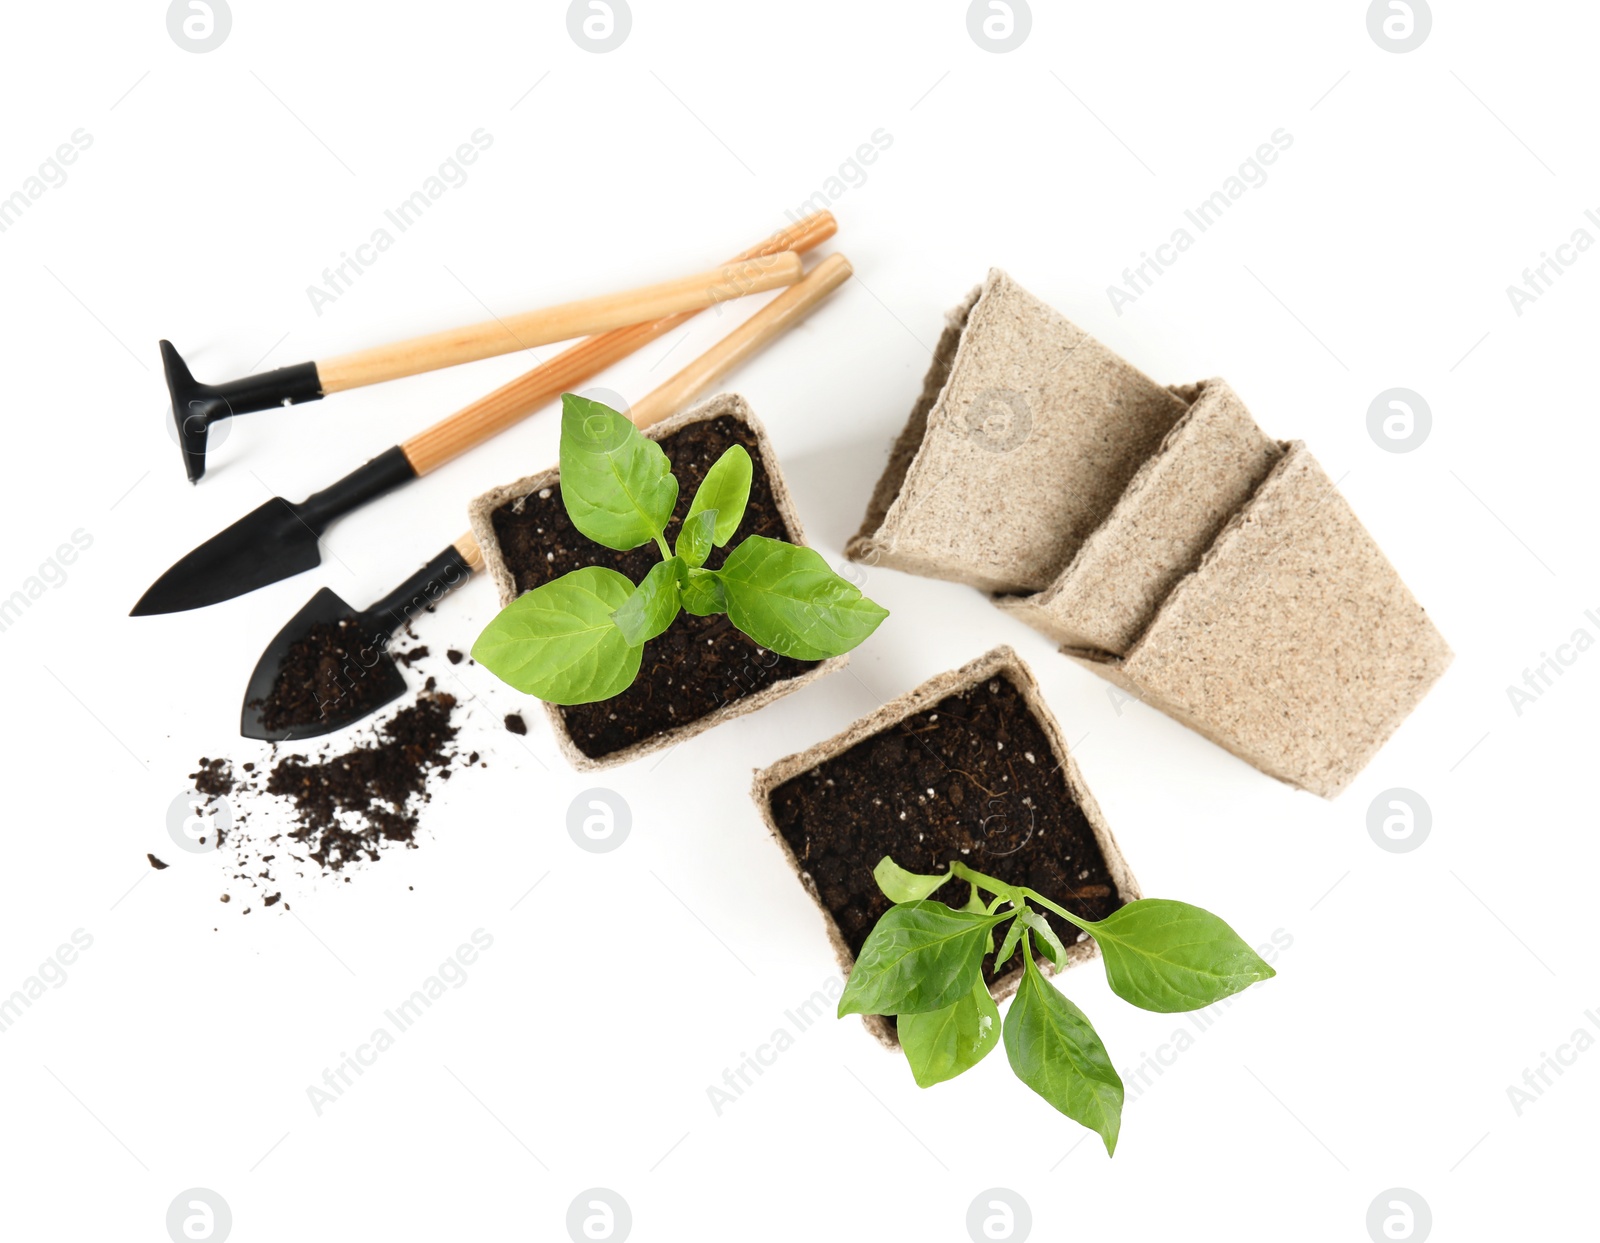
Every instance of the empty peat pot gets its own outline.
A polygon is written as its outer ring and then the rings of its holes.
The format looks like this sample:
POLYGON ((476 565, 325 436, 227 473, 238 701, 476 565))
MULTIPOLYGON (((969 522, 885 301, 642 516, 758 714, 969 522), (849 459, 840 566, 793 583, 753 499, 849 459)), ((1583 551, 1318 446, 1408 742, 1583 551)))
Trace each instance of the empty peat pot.
POLYGON ((1433 623, 1305 445, 1269 438, 1230 386, 1217 378, 1179 391, 1193 401, 1053 583, 1038 593, 995 597, 995 603, 1058 641, 1066 654, 1279 780, 1328 798, 1337 795, 1367 764, 1448 667, 1452 653, 1433 623))
POLYGON ((1124 653, 1064 646, 1069 656, 1273 777, 1326 798, 1333 798, 1354 780, 1448 668, 1454 655, 1437 628, 1312 454, 1299 442, 1290 442, 1259 486, 1204 551, 1197 566, 1154 602, 1147 622, 1124 653))
POLYGON ((967 583, 994 594, 996 604, 1061 643, 1063 652, 1270 775, 1324 797, 1334 797, 1355 778, 1443 674, 1453 655, 1431 620, 1304 445, 1270 438, 1221 379, 1164 388, 995 270, 986 281, 950 314, 923 389, 846 554, 850 559, 967 583))
MULTIPOLYGON (((675 744, 730 719, 757 709, 846 664, 847 655, 820 661, 794 660, 764 649, 734 627, 725 615, 698 617, 683 612, 666 632, 647 643, 638 679, 622 694, 602 702, 575 706, 545 705, 564 755, 579 771, 610 767, 675 744)), ((527 591, 587 565, 610 566, 637 583, 660 558, 653 544, 621 553, 591 542, 571 524, 560 493, 559 469, 551 469, 481 495, 470 507, 471 523, 503 607, 527 591)), ((750 454, 754 471, 744 518, 726 546, 713 551, 706 568, 717 569, 729 552, 752 534, 803 545, 804 536, 766 432, 743 397, 725 393, 659 423, 643 433, 663 447, 679 484, 678 503, 666 536, 670 546, 703 476, 727 448, 740 443, 750 454)))
MULTIPOLYGON (((1142 895, 1027 666, 1004 645, 953 672, 938 675, 861 720, 841 734, 757 773, 752 794, 769 829, 821 913, 826 934, 847 977, 869 932, 891 905, 875 884, 873 869, 885 854, 913 873, 936 874, 956 860, 1002 881, 1031 887, 1086 919, 1099 920, 1142 895)), ((1044 915, 1067 947, 1069 967, 1098 955, 1094 940, 1052 913, 1044 915)), ((1020 981, 1021 965, 996 976, 992 954, 984 960, 984 978, 997 1002, 1011 995, 1020 981)), ((969 883, 954 878, 932 896, 957 908, 969 898, 969 883)), ((869 1030, 891 1048, 898 1045, 892 1017, 862 1016, 869 1030)))
POLYGON ((1193 401, 1057 578, 1041 592, 995 596, 995 603, 1068 648, 1124 655, 1148 627, 1163 601, 1183 578, 1198 569, 1207 550, 1279 462, 1288 446, 1263 433, 1233 389, 1218 378, 1177 390, 1193 401))
POLYGON ((985 282, 949 315, 923 388, 870 501, 861 529, 845 548, 850 559, 968 584, 993 593, 1041 591, 1064 569, 1136 472, 1188 408, 1188 398, 1156 383, 996 269, 985 282))

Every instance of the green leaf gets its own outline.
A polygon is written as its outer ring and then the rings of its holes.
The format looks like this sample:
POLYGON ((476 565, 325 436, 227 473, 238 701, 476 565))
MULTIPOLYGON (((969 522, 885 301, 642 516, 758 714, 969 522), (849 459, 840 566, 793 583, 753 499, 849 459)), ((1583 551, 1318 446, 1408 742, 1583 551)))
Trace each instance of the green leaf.
POLYGON ((719 578, 715 572, 698 569, 691 569, 682 591, 682 603, 684 610, 695 616, 708 616, 727 612, 727 600, 719 578))
POLYGON ((1201 1008, 1277 974, 1222 919, 1200 908, 1173 900, 1147 899, 1129 903, 1103 921, 1082 923, 1101 948, 1110 987, 1123 999, 1143 1009, 1167 1014, 1201 1008))
MULTIPOLYGON (((967 902, 958 909, 969 912, 987 913, 988 908, 982 894, 976 885, 970 885, 967 902)), ((985 952, 991 954, 994 950, 994 930, 992 926, 986 939, 985 952)))
POLYGON ((689 568, 701 568, 712 549, 718 510, 710 509, 691 514, 685 520, 675 541, 674 553, 684 561, 689 568))
POLYGON ((612 614, 612 620, 631 646, 638 647, 667 630, 680 611, 680 582, 686 570, 680 557, 672 557, 653 566, 628 600, 612 614))
POLYGON ((932 1013, 901 1015, 897 1021, 898 1036, 917 1084, 925 1088, 957 1076, 976 1065, 1000 1042, 1001 1024, 998 1008, 980 977, 970 993, 950 1007, 932 1013))
POLYGON ((954 910, 938 901, 920 901, 894 906, 884 914, 865 941, 839 1002, 838 1015, 857 1014, 905 1015, 941 1010, 962 998, 979 978, 989 929, 999 922, 1000 916, 981 916, 954 910))
POLYGON ((1044 979, 1024 942, 1024 976, 1004 1022, 1003 1035, 1008 1058, 1015 1075, 1056 1109, 1100 1135, 1109 1154, 1115 1153, 1125 1089, 1099 1037, 1083 1012, 1044 979))
POLYGON ((1034 934, 1038 936, 1043 946, 1044 955, 1060 970, 1067 966, 1066 948, 1059 937, 1042 914, 1029 909, 1023 917, 1034 934))
POLYGON ((622 574, 609 568, 585 567, 525 593, 500 612, 482 632, 472 648, 472 658, 515 688, 554 704, 573 705, 608 699, 626 689, 637 677, 643 649, 631 646, 611 618, 635 591, 634 585, 622 574))
POLYGON ((676 502, 679 488, 666 455, 659 445, 642 435, 629 419, 604 405, 569 393, 564 395, 560 447, 560 480, 562 497, 569 518, 583 535, 609 548, 625 551, 662 536, 676 502))
POLYGON ((1019 910, 1017 917, 1013 919, 1003 939, 1000 949, 995 958, 995 971, 999 971, 1001 967, 1010 961, 1014 954, 1022 933, 1026 926, 1019 910))
POLYGON ((688 519, 706 511, 717 511, 714 542, 717 547, 724 546, 737 530, 747 505, 753 472, 752 460, 744 446, 735 444, 727 449, 706 474, 691 503, 688 519))
POLYGON ((874 869, 874 878, 880 889, 890 901, 898 904, 912 902, 928 898, 950 880, 950 872, 937 876, 914 874, 895 864, 890 856, 885 856, 874 869))
POLYGON ((728 614, 736 627, 767 649, 800 660, 820 660, 850 651, 870 635, 888 613, 848 582, 832 572, 823 558, 814 550, 759 536, 750 536, 731 553, 718 573, 728 600, 728 614))

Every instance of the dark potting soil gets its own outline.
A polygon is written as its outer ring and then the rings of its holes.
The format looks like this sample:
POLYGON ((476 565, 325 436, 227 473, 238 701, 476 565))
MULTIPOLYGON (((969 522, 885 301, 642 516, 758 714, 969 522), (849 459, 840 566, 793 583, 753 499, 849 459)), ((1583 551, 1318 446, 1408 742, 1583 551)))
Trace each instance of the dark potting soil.
POLYGON ((509 713, 505 715, 503 723, 506 730, 514 735, 525 736, 528 732, 525 719, 518 713, 509 713))
MULTIPOLYGON (((231 766, 226 759, 201 757, 195 772, 190 775, 194 790, 199 794, 212 798, 224 797, 232 792, 235 780, 231 766)), ((253 769, 253 765, 247 765, 246 769, 253 769)))
MULTIPOLYGON (((943 700, 775 788, 769 796, 774 819, 855 955, 890 904, 874 883, 873 869, 885 854, 912 873, 939 873, 955 860, 1004 882, 1027 886, 1088 920, 1102 919, 1122 905, 1089 822, 1071 794, 1042 727, 1011 680, 998 676, 943 700)), ((956 908, 968 901, 971 885, 954 878, 932 896, 956 908)), ((1087 935, 1049 912, 1045 917, 1067 946, 1087 935)), ((997 975, 991 954, 983 964, 986 981, 997 975)))
MULTIPOLYGON (((435 692, 435 679, 428 677, 424 687, 387 718, 338 743, 328 742, 307 753, 281 755, 262 765, 250 760, 236 766, 224 758, 203 758, 191 778, 203 809, 219 812, 226 799, 232 823, 216 818, 217 845, 229 851, 228 888, 246 890, 242 915, 251 913, 247 894, 260 895, 262 906, 290 909, 281 881, 345 872, 355 863, 377 860, 391 844, 414 848, 423 807, 431 800, 431 788, 459 768, 485 765, 476 751, 463 758, 455 751, 457 702, 452 695, 435 692), (286 828, 280 820, 259 821, 256 814, 269 796, 285 799, 294 821, 286 828)), ((427 659, 427 650, 411 649, 413 661, 427 659)), ((223 892, 221 902, 230 903, 232 894, 223 892)))
POLYGON ((266 782, 266 792, 292 799, 299 826, 289 837, 306 845, 310 858, 326 870, 338 870, 359 859, 377 860, 383 842, 414 842, 420 804, 428 801, 428 778, 435 772, 447 780, 457 729, 450 719, 457 700, 443 693, 424 695, 379 727, 376 745, 359 745, 343 753, 314 759, 291 755, 278 761, 266 782))
MULTIPOLYGON (((261 722, 267 730, 276 731, 317 723, 328 713, 341 718, 359 718, 383 703, 387 693, 382 679, 369 675, 369 670, 381 657, 383 640, 362 628, 354 617, 311 625, 305 636, 288 649, 271 693, 250 705, 261 709, 261 722)), ((413 660, 428 654, 424 646, 398 658, 409 667, 413 660)))
MULTIPOLYGON (((708 715, 725 703, 805 672, 817 663, 790 659, 765 650, 733 627, 726 616, 696 617, 685 613, 662 635, 647 644, 638 680, 622 694, 605 702, 559 709, 575 744, 584 755, 597 759, 708 715)), ((591 564, 615 568, 637 584, 660 557, 654 543, 622 554, 588 541, 569 521, 557 484, 500 507, 493 515, 494 528, 519 593, 591 564)), ((749 502, 739 527, 725 548, 713 550, 706 567, 716 569, 739 542, 754 534, 795 542, 779 511, 751 429, 735 418, 723 416, 682 428, 660 440, 679 483, 678 502, 666 536, 670 546, 704 475, 726 449, 737 442, 751 452, 754 467, 749 502)))

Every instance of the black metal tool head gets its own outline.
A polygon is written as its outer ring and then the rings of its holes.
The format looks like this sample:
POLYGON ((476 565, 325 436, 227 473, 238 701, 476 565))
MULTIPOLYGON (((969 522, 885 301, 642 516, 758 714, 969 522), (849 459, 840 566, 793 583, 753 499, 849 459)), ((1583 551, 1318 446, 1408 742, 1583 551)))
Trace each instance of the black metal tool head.
POLYGON ((248 738, 277 742, 326 735, 353 723, 405 694, 406 682, 388 651, 388 636, 377 627, 372 612, 357 613, 337 594, 324 587, 275 635, 258 662, 247 685, 241 715, 241 734, 248 738), (287 667, 292 667, 295 675, 306 678, 308 684, 291 689, 303 699, 310 698, 318 711, 315 719, 290 725, 267 724, 266 707, 287 667), (341 621, 348 623, 352 639, 342 657, 313 673, 301 668, 295 652, 320 627, 337 627, 341 621))
POLYGON ((334 520, 417 476, 402 448, 395 446, 296 505, 276 496, 188 553, 165 572, 146 592, 130 613, 137 616, 178 612, 218 603, 310 569, 320 563, 319 537, 334 520))
POLYGON ((246 690, 241 715, 241 733, 246 737, 273 741, 319 736, 347 726, 387 705, 406 691, 405 681, 389 652, 391 637, 404 631, 409 622, 473 576, 476 550, 450 545, 367 610, 358 613, 333 591, 323 588, 280 630, 257 664, 246 690), (291 726, 283 723, 291 715, 297 722, 291 726), (275 707, 268 713, 269 696, 275 707))
POLYGON ((297 506, 275 496, 190 552, 174 564, 151 585, 131 611, 132 616, 172 613, 203 607, 235 597, 320 565, 319 530, 307 523, 297 506))
POLYGON ((163 339, 160 343, 163 368, 171 400, 171 410, 188 478, 195 484, 204 473, 209 428, 219 405, 225 407, 227 403, 211 395, 204 386, 195 380, 184 361, 170 342, 163 339))
POLYGON ((197 483, 205 472, 208 435, 211 423, 240 414, 319 399, 323 395, 315 363, 298 364, 219 385, 204 384, 196 381, 184 360, 168 340, 161 340, 160 347, 164 372, 171 399, 172 414, 190 483, 197 483))

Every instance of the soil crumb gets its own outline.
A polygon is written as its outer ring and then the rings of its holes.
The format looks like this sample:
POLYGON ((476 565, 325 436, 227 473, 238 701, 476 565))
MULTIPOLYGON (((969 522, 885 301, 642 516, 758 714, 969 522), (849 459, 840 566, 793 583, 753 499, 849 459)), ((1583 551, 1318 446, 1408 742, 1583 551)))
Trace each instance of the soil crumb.
MULTIPOLYGON (((202 757, 197 770, 189 775, 196 792, 209 798, 224 797, 232 792, 235 782, 231 767, 226 759, 218 758, 214 759, 202 757)), ((247 763, 244 770, 252 771, 254 766, 247 763)))
POLYGON ((504 723, 506 730, 516 735, 522 736, 527 734, 527 726, 524 718, 519 713, 510 713, 505 716, 504 723))

